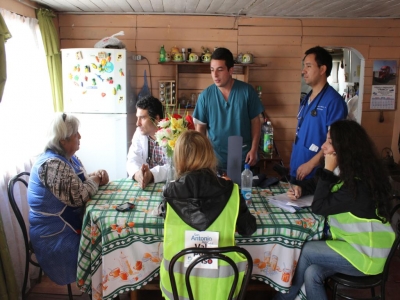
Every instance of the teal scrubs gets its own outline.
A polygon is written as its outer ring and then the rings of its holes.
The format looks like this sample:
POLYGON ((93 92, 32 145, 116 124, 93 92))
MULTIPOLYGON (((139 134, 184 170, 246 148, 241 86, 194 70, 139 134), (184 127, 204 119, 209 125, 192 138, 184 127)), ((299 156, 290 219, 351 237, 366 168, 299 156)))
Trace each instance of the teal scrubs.
POLYGON ((228 101, 225 100, 218 87, 214 84, 205 89, 199 96, 193 115, 193 117, 202 122, 207 124, 208 136, 212 144, 219 163, 218 167, 225 170, 227 169, 228 136, 243 136, 242 161, 242 168, 244 164, 245 158, 251 147, 252 142, 251 131, 251 120, 263 112, 264 108, 254 88, 250 85, 239 80, 235 80, 229 95, 228 101))

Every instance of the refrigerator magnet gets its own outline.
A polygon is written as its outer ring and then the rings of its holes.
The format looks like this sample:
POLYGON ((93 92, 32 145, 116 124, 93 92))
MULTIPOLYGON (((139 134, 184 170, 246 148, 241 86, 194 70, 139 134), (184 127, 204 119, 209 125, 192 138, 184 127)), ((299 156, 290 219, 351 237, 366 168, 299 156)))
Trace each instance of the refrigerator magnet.
POLYGON ((123 58, 123 54, 122 53, 118 53, 117 56, 117 61, 121 61, 123 58))

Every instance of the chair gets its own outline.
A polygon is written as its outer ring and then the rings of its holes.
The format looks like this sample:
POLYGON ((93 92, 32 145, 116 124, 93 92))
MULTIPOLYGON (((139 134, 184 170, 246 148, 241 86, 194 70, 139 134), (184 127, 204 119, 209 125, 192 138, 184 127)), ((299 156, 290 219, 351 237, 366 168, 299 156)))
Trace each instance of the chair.
MULTIPOLYGON (((333 282, 333 300, 338 296, 345 299, 359 299, 338 292, 338 284, 350 288, 361 289, 365 289, 370 288, 372 297, 367 299, 385 299, 385 285, 388 278, 390 263, 400 243, 400 231, 399 224, 397 224, 396 229, 397 233, 397 237, 394 242, 388 256, 384 266, 383 272, 379 274, 375 275, 357 276, 353 276, 337 273, 332 276, 328 279, 333 282), (381 294, 375 297, 375 287, 380 286, 381 294)), ((392 210, 390 214, 391 220, 396 211, 400 208, 400 204, 397 204, 392 210)))
MULTIPOLYGON (((42 270, 37 262, 32 259, 32 255, 34 254, 34 250, 31 243, 28 239, 28 235, 26 225, 23 217, 17 204, 15 200, 14 191, 14 187, 18 182, 24 184, 27 189, 28 183, 24 176, 30 176, 30 172, 22 172, 10 179, 8 186, 8 198, 22 232, 24 241, 25 249, 25 263, 24 278, 22 288, 22 298, 27 299, 25 292, 27 284, 29 269, 29 263, 31 263, 35 266, 40 268, 38 282, 40 282, 41 278, 42 270)), ((73 300, 71 285, 67 284, 68 290, 69 299, 73 300)))
POLYGON ((243 248, 236 246, 228 246, 230 247, 210 248, 199 248, 193 247, 184 249, 175 255, 172 259, 169 266, 169 273, 173 294, 174 300, 178 300, 179 299, 176 282, 174 274, 174 265, 179 258, 187 254, 194 253, 201 253, 201 255, 192 262, 185 272, 185 280, 186 286, 190 300, 194 300, 190 279, 190 273, 197 264, 205 260, 212 258, 223 260, 231 265, 234 271, 234 280, 231 287, 228 300, 232 299, 238 283, 239 271, 235 262, 229 257, 223 254, 230 252, 235 252, 243 254, 247 260, 247 268, 244 275, 241 287, 240 292, 237 298, 239 300, 244 299, 247 287, 252 273, 253 265, 252 258, 248 251, 243 248))

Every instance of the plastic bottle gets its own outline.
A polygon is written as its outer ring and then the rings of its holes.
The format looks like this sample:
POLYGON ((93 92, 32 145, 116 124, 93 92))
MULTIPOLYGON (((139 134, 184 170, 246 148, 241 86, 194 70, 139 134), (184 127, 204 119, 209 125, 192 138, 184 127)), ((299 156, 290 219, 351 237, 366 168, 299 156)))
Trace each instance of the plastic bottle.
POLYGON ((186 49, 184 48, 182 48, 182 56, 184 63, 186 60, 186 49))
POLYGON ((165 62, 166 60, 166 52, 164 48, 164 45, 162 45, 160 50, 159 59, 160 62, 165 62))
POLYGON ((251 205, 252 186, 253 174, 251 170, 250 171, 250 166, 247 164, 245 164, 245 169, 241 174, 241 192, 246 202, 247 206, 251 205))
POLYGON ((265 121, 262 127, 263 137, 263 151, 267 154, 268 154, 272 155, 273 153, 274 148, 273 141, 274 143, 273 133, 273 129, 272 125, 270 121, 267 121, 266 123, 265 121))

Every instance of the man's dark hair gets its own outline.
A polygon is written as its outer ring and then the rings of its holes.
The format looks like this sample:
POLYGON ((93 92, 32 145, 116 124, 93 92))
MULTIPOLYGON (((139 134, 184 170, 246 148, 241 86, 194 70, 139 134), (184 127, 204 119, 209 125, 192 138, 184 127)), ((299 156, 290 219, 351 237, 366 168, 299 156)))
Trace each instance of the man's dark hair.
POLYGON ((145 110, 147 110, 149 115, 152 120, 156 119, 157 115, 158 115, 160 119, 164 119, 163 106, 159 99, 149 95, 144 97, 137 101, 136 106, 138 108, 145 110))
POLYGON ((227 65, 228 70, 234 66, 234 60, 233 55, 229 49, 225 48, 217 48, 212 54, 211 59, 214 60, 224 60, 225 62, 226 67, 227 65))
POLYGON ((303 59, 303 61, 305 57, 310 54, 314 54, 315 55, 315 59, 317 63, 318 67, 320 67, 323 65, 327 66, 326 67, 326 75, 327 79, 330 76, 332 68, 332 57, 328 51, 322 47, 318 46, 317 46, 307 50, 303 59))

